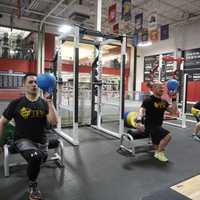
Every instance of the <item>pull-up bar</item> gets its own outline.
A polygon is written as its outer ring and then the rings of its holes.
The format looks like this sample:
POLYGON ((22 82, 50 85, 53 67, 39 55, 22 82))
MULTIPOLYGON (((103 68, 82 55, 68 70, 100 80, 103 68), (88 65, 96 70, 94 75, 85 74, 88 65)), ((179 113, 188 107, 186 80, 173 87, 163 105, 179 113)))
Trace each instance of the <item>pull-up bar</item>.
POLYGON ((92 36, 101 37, 107 39, 112 39, 122 41, 122 38, 123 36, 107 34, 105 34, 101 32, 97 31, 82 27, 77 25, 79 28, 80 35, 81 34, 86 34, 92 36))

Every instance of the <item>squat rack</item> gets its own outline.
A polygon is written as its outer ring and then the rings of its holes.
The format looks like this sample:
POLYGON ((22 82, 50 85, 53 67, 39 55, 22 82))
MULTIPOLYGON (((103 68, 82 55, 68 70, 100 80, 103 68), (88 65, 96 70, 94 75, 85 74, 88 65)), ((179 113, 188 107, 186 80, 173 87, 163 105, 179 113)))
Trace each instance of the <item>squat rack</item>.
MULTIPOLYGON (((85 28, 78 25, 75 25, 73 29, 74 45, 74 53, 73 76, 73 96, 74 102, 72 111, 73 113, 73 127, 72 136, 67 135, 66 133, 62 131, 61 126, 61 121, 58 125, 56 130, 60 136, 74 145, 79 145, 78 124, 79 120, 78 117, 79 109, 78 107, 79 97, 79 49, 80 35, 86 35, 93 36, 97 37, 97 41, 93 42, 96 49, 96 57, 93 64, 92 69, 91 90, 92 88, 91 97, 91 126, 112 136, 119 138, 124 131, 124 106, 125 84, 125 73, 126 53, 126 49, 127 39, 126 35, 117 36, 109 34, 104 34, 100 31, 96 31, 85 28), (119 108, 120 112, 119 119, 119 132, 114 132, 106 129, 101 126, 102 112, 101 113, 102 107, 102 69, 101 54, 101 50, 103 45, 117 43, 115 42, 121 43, 121 53, 120 76, 120 99, 119 108), (95 67, 99 74, 99 81, 97 82, 93 81, 95 76, 94 69, 95 67), (93 119, 96 111, 97 123, 94 123, 93 119), (95 93, 96 88, 97 90, 97 97, 95 93)), ((60 53, 58 53, 58 73, 57 77, 60 78, 61 76, 61 63, 60 53)), ((59 101, 57 105, 59 109, 59 101)), ((58 94, 58 101, 60 98, 58 94)))

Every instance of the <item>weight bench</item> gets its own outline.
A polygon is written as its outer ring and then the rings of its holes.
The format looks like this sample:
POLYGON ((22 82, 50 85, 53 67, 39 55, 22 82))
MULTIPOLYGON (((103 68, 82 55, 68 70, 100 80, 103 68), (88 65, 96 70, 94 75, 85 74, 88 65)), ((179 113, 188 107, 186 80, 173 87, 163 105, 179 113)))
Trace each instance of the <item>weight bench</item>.
MULTIPOLYGON (((49 140, 48 146, 48 150, 53 149, 54 151, 53 155, 49 157, 49 154, 46 162, 49 161, 54 161, 59 168, 63 168, 64 167, 63 160, 63 148, 64 148, 62 140, 58 139, 56 132, 52 129, 50 130, 48 130, 48 142, 49 140)), ((26 162, 18 162, 20 161, 13 163, 11 162, 11 158, 13 154, 17 154, 18 152, 18 151, 13 141, 13 139, 8 139, 6 143, 3 145, 4 153, 4 176, 7 177, 10 175, 10 168, 12 167, 26 164, 26 162)))
POLYGON ((122 134, 120 140, 120 145, 119 150, 123 152, 126 152, 133 156, 136 156, 137 153, 147 152, 151 152, 153 149, 153 147, 150 136, 136 129, 128 129, 127 133, 122 134))

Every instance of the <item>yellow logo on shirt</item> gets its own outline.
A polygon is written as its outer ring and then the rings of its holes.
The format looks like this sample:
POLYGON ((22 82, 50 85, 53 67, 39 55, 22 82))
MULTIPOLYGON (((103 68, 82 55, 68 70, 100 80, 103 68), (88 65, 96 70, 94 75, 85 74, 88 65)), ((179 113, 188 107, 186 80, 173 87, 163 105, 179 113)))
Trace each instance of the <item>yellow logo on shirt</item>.
POLYGON ((45 112, 41 110, 33 110, 29 108, 25 107, 22 107, 19 112, 21 116, 25 119, 34 118, 40 118, 45 116, 45 112))
POLYGON ((165 109, 166 107, 166 103, 163 101, 159 101, 161 102, 156 102, 154 103, 154 107, 160 109, 165 109))

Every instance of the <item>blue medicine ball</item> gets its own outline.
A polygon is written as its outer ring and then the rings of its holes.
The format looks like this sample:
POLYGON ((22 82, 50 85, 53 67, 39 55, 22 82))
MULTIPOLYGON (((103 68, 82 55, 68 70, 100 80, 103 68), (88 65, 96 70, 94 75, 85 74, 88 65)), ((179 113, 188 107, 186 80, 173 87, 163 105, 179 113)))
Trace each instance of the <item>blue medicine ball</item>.
POLYGON ((167 83, 167 87, 169 91, 177 91, 179 86, 179 84, 177 80, 173 79, 169 80, 167 83))
POLYGON ((54 89, 56 86, 56 80, 55 76, 51 73, 43 73, 45 74, 40 74, 37 76, 37 80, 36 81, 39 88, 41 89, 45 92, 52 93, 54 89))
POLYGON ((127 120, 127 119, 129 112, 125 112, 124 114, 124 118, 126 122, 127 120))

